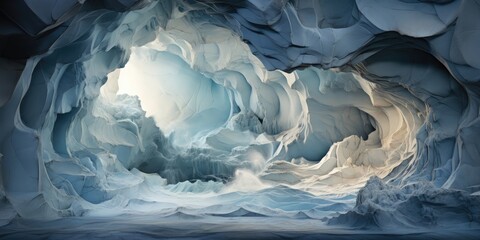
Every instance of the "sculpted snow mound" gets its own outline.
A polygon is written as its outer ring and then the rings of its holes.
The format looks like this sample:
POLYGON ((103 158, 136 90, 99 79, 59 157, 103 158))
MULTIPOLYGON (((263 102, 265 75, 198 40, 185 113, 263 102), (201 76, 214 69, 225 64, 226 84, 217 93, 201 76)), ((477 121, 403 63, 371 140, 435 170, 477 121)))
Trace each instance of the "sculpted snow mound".
POLYGON ((376 177, 372 177, 362 189, 358 193, 355 207, 351 211, 329 220, 328 224, 344 224, 358 228, 373 228, 390 229, 394 230, 400 226, 410 228, 420 228, 424 227, 444 229, 450 227, 454 224, 464 225, 468 227, 477 226, 480 222, 480 213, 479 208, 480 200, 480 196, 476 195, 472 195, 463 191, 436 188, 432 183, 424 181, 415 183, 407 184, 402 187, 387 185, 380 179, 376 177))
POLYGON ((293 219, 330 219, 327 223, 364 228, 393 229, 398 226, 409 228, 435 226, 477 226, 478 214, 480 124, 478 120, 480 68, 479 1, 402 1, 398 0, 318 1, 247 0, 243 1, 47 1, 42 5, 27 1, 1 3, 2 19, 9 19, 0 30, 2 34, 0 106, 1 213, 0 224, 6 224, 14 217, 48 219, 69 216, 114 216, 128 213, 188 216, 266 216, 293 219), (352 202, 358 190, 357 203, 352 202))

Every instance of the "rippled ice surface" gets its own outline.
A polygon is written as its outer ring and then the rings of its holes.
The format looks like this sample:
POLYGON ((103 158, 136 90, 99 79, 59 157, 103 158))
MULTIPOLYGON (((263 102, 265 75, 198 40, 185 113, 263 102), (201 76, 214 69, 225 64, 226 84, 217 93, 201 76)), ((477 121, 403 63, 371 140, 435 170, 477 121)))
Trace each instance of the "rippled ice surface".
POLYGON ((136 215, 124 215, 113 218, 89 217, 67 218, 49 222, 37 222, 20 219, 16 220, 1 231, 0 238, 5 239, 158 239, 162 238, 203 239, 287 239, 291 238, 298 239, 389 239, 393 237, 397 239, 478 239, 479 230, 463 230, 449 229, 440 231, 436 228, 429 231, 415 231, 407 232, 403 231, 393 232, 368 231, 343 228, 336 226, 328 226, 322 221, 311 219, 290 219, 278 217, 268 217, 254 216, 246 217, 192 216, 180 214, 176 214, 169 217, 160 217, 153 215, 142 216, 136 215))

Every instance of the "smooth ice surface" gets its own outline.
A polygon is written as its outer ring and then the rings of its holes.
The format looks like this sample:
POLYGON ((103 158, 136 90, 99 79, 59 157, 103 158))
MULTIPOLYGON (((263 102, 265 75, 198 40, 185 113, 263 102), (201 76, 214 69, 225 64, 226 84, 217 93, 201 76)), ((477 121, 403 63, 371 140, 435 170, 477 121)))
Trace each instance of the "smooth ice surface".
POLYGON ((381 238, 393 234, 400 237, 475 237, 480 227, 479 95, 480 67, 479 1, 403 1, 399 0, 315 1, 252 0, 238 1, 146 1, 124 0, 78 1, 23 1, 0 2, 0 49, 0 171, 0 236, 13 238, 60 237, 58 229, 67 229, 64 234, 87 238, 118 231, 114 237, 208 237, 243 236, 282 237, 323 236, 381 238))

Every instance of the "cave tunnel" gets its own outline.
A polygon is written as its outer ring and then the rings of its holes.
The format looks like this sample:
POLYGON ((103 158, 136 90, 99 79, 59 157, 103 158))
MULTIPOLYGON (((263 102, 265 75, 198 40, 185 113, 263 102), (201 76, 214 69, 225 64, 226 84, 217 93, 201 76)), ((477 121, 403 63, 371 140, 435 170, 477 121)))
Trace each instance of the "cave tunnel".
POLYGON ((87 239, 230 238, 381 239, 395 237, 402 239, 477 239, 480 235, 480 97, 480 1, 456 0, 433 1, 377 0, 318 1, 314 0, 98 0, 0 1, 0 237, 7 239, 87 239))

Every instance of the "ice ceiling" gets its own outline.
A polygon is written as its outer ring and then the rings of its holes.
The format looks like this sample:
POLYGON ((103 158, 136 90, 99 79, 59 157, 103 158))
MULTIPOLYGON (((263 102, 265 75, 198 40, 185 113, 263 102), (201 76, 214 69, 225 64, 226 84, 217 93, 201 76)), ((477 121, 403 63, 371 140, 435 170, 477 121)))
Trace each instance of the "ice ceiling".
POLYGON ((300 221, 347 229, 375 229, 379 231, 424 231, 428 228, 455 229, 479 229, 480 215, 480 97, 480 1, 364 0, 351 1, 267 0, 224 1, 220 0, 151 1, 121 0, 84 1, 22 1, 0 2, 1 77, 0 100, 0 123, 1 197, 0 222, 5 231, 16 232, 11 226, 22 219, 47 221, 70 217, 118 219, 123 216, 151 216, 201 222, 220 222, 238 218, 238 231, 249 231, 248 217, 255 216, 278 221, 279 226, 298 226, 293 230, 309 232, 300 221))

